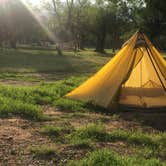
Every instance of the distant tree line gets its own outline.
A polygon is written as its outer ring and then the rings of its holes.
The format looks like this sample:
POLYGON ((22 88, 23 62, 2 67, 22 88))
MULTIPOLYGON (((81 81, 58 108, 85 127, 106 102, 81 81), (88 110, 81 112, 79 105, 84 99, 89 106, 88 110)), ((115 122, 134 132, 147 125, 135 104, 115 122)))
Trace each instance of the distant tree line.
MULTIPOLYGON (((166 0, 92 0, 66 0, 62 1, 58 0, 51 0, 47 1, 43 0, 40 7, 36 6, 35 9, 39 19, 38 22, 34 16, 20 0, 4 0, 4 3, 2 0, 0 7, 0 47, 2 47, 6 44, 13 48, 17 48, 17 43, 22 43, 29 44, 36 43, 40 45, 43 42, 48 42, 55 43, 60 54, 61 52, 61 45, 64 43, 73 43, 74 50, 83 49, 87 47, 92 47, 99 52, 104 52, 104 48, 111 48, 114 50, 120 47, 123 42, 133 33, 139 28, 143 29, 143 30, 157 47, 166 51, 166 0)), ((30 7, 34 10, 33 6, 30 7)))

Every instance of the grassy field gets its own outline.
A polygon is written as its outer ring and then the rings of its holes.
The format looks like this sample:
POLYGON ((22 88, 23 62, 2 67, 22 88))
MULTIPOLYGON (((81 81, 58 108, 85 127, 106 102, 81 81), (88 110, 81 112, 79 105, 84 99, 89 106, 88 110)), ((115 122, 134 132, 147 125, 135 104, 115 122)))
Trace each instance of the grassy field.
POLYGON ((90 50, 75 53, 73 52, 64 52, 64 56, 58 57, 54 50, 43 50, 20 49, 16 50, 1 50, 0 53, 0 112, 0 165, 31 165, 36 166, 40 165, 47 166, 57 165, 78 166, 166 166, 166 141, 165 124, 166 113, 124 112, 120 111, 114 112, 107 111, 101 108, 82 102, 65 99, 63 96, 80 84, 112 58, 111 54, 101 55, 90 50))

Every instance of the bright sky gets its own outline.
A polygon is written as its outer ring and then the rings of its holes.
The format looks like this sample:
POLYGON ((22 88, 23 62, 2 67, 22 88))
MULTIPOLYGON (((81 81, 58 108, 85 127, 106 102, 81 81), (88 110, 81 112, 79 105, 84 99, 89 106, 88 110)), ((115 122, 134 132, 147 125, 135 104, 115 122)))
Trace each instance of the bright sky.
POLYGON ((29 1, 33 4, 36 5, 40 4, 41 1, 39 0, 26 0, 29 1))
POLYGON ((41 0, 23 0, 21 1, 28 2, 29 2, 34 5, 37 5, 41 3, 41 0))

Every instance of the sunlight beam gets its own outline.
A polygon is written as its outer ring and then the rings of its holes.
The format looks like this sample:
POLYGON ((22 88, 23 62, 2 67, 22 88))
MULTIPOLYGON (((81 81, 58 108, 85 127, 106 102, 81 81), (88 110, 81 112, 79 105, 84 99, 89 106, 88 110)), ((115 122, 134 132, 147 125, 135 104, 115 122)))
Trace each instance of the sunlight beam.
POLYGON ((39 24, 44 31, 52 41, 55 41, 56 40, 55 37, 54 33, 49 30, 48 27, 46 27, 39 16, 34 12, 32 8, 26 1, 27 0, 20 0, 23 4, 28 10, 39 24))

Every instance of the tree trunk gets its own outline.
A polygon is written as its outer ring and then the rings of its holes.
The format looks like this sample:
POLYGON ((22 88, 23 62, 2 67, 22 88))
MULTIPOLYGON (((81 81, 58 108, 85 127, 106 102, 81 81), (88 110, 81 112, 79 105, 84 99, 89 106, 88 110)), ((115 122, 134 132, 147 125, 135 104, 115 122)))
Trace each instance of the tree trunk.
POLYGON ((84 50, 84 37, 81 37, 79 41, 79 48, 80 50, 84 50))
POLYGON ((98 35, 97 38, 96 49, 95 50, 96 52, 105 53, 104 49, 105 43, 106 34, 105 33, 101 36, 102 35, 98 35))
POLYGON ((96 52, 105 53, 104 49, 105 45, 106 33, 107 33, 106 30, 106 21, 103 19, 99 29, 100 29, 100 30, 97 36, 96 51, 95 49, 96 52))
POLYGON ((61 48, 58 46, 56 46, 57 54, 58 56, 62 56, 63 55, 62 52, 61 48))
POLYGON ((11 48, 16 49, 16 41, 15 40, 11 40, 10 43, 11 48))

